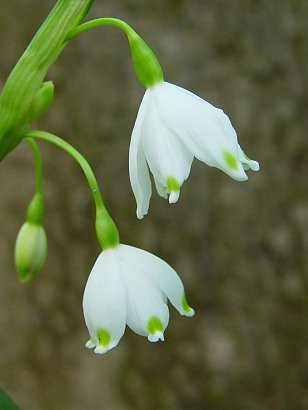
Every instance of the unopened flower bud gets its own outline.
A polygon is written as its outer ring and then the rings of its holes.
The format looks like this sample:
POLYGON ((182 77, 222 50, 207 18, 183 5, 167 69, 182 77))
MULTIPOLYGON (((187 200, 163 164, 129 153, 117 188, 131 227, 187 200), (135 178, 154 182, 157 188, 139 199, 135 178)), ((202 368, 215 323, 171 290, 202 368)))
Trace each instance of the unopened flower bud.
POLYGON ((52 103, 54 95, 54 86, 52 81, 45 81, 47 82, 43 82, 33 98, 33 100, 31 110, 31 115, 30 120, 31 122, 37 119, 46 112, 52 103))
POLYGON ((47 249, 47 239, 45 231, 42 225, 25 222, 21 228, 18 234, 15 247, 15 264, 17 272, 21 281, 27 281, 31 279, 39 272, 43 265, 46 257, 47 249))

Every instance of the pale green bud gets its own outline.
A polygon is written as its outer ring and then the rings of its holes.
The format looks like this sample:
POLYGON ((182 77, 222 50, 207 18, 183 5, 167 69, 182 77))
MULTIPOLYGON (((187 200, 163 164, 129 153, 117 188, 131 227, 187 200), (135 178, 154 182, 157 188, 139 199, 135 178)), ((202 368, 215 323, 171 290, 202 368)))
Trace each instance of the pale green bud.
POLYGON ((45 231, 42 225, 25 222, 21 228, 18 234, 15 247, 15 264, 17 272, 21 281, 27 281, 31 279, 39 272, 43 265, 46 257, 47 249, 47 239, 45 231))
POLYGON ((46 112, 52 103, 54 95, 54 86, 52 81, 45 81, 47 82, 43 82, 33 98, 33 100, 31 108, 31 115, 30 122, 31 122, 37 119, 46 112))

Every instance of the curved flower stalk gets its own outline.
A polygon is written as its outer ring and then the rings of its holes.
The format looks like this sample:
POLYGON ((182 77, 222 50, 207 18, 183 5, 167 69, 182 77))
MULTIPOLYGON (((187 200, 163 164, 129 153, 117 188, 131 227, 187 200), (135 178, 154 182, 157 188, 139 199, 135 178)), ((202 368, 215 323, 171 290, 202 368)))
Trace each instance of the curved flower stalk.
POLYGON ((151 343, 160 340, 164 340, 164 332, 169 322, 169 312, 167 304, 168 298, 181 315, 194 316, 194 310, 188 306, 185 296, 183 284, 175 271, 165 262, 159 258, 143 250, 123 244, 120 244, 101 252, 91 272, 86 285, 83 300, 83 307, 86 324, 89 330, 90 338, 86 344, 87 348, 94 348, 95 353, 102 354, 110 350, 118 344, 124 333, 126 324, 139 335, 146 336, 151 343))
POLYGON ((259 163, 249 159, 238 144, 237 135, 228 117, 224 112, 192 93, 176 85, 162 81, 147 89, 140 107, 132 134, 129 156, 129 164, 130 180, 137 204, 137 218, 142 218, 148 211, 151 194, 151 183, 149 169, 153 175, 155 184, 159 195, 165 198, 169 197, 169 202, 173 203, 178 200, 181 186, 188 177, 193 159, 195 157, 209 166, 219 168, 237 181, 244 181, 248 178, 244 170, 251 169, 255 171, 259 170, 259 163))

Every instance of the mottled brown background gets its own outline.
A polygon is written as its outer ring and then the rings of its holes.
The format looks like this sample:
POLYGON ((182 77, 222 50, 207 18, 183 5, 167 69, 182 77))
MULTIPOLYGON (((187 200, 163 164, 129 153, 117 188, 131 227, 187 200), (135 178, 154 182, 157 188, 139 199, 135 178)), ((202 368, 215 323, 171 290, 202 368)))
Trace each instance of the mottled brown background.
MULTIPOLYGON (((128 178, 128 150, 131 131, 143 91, 134 74, 125 37, 118 29, 109 27, 94 30, 74 39, 47 76, 55 82, 56 94, 53 106, 36 126, 64 136, 85 154, 94 168, 103 190, 105 200, 120 229, 122 241, 157 254, 176 268, 185 283, 189 300, 196 310, 194 319, 183 319, 172 309, 165 343, 152 344, 128 330, 117 348, 100 358, 84 348, 87 333, 81 309, 81 299, 87 276, 99 252, 93 229, 93 204, 82 174, 70 157, 51 146, 41 143, 44 160, 44 190, 46 198, 46 225, 49 241, 48 257, 42 273, 30 284, 20 284, 14 271, 13 254, 15 236, 24 219, 24 212, 33 192, 33 165, 28 147, 22 144, 0 164, 0 344, 0 384, 24 410, 166 409, 253 410, 308 409, 307 370, 307 248, 308 242, 307 179, 307 34, 308 2, 304 0, 96 0, 89 17, 115 16, 129 21, 156 52, 165 70, 165 78, 197 93, 229 114, 238 132, 241 144, 248 154, 260 161, 262 172, 251 174, 247 183, 237 183, 219 171, 195 162, 188 182, 184 183, 179 204, 170 206, 154 194, 149 214, 142 222, 135 219, 135 205, 128 178)), ((0 2, 0 81, 2 85, 17 59, 55 2, 50 0, 12 0, 0 2)))

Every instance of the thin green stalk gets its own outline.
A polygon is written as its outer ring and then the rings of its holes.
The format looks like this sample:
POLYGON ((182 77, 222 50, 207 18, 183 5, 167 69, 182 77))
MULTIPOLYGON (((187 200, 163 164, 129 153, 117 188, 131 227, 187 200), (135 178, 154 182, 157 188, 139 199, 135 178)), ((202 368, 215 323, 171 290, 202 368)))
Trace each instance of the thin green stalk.
POLYGON ((133 64, 138 78, 141 83, 144 87, 148 88, 162 81, 163 81, 163 72, 160 64, 153 51, 135 31, 135 30, 124 21, 114 18, 97 18, 99 19, 92 20, 77 26, 70 31, 65 38, 66 42, 81 33, 92 28, 105 25, 112 25, 121 29, 126 35, 128 39, 132 57, 133 64))
POLYGON ((134 36, 139 37, 137 33, 132 29, 132 27, 125 22, 119 19, 115 18, 111 18, 107 17, 109 18, 100 18, 89 21, 82 24, 81 24, 73 29, 69 32, 65 39, 65 43, 66 42, 81 33, 95 27, 99 27, 105 25, 111 25, 119 27, 128 37, 134 36))
POLYGON ((83 155, 67 142, 61 138, 45 131, 34 130, 26 131, 25 138, 31 137, 45 140, 62 149, 75 159, 82 169, 90 187, 95 204, 96 210, 96 222, 95 222, 97 238, 102 248, 108 248, 116 246, 119 242, 119 236, 118 231, 114 222, 110 216, 104 204, 98 184, 94 174, 89 164, 83 155))
POLYGON ((41 194, 42 194, 42 163, 40 154, 39 149, 37 143, 32 139, 34 138, 26 138, 25 140, 29 145, 32 151, 34 159, 35 174, 36 184, 36 190, 35 188, 36 193, 41 194))
POLYGON ((35 184, 35 193, 27 209, 26 216, 26 221, 31 224, 40 225, 43 223, 44 215, 44 204, 42 192, 42 164, 39 149, 36 142, 31 138, 26 138, 25 140, 29 145, 32 151, 34 159, 35 179, 36 183, 35 184))

